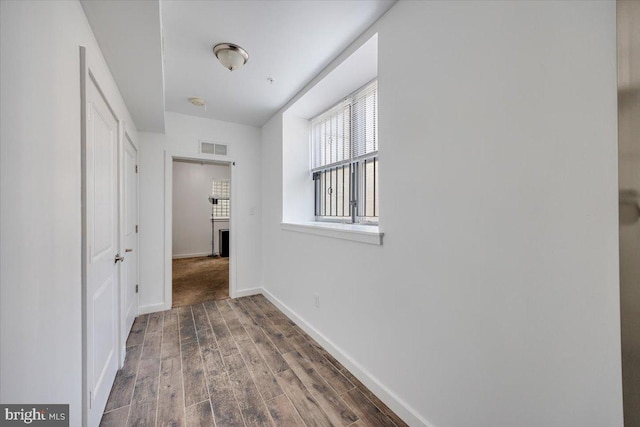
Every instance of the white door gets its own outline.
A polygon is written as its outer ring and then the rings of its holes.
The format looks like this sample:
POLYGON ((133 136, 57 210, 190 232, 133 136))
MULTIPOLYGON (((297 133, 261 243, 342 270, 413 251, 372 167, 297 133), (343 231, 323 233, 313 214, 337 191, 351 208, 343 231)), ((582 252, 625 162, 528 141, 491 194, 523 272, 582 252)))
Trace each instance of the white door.
POLYGON ((124 259, 122 263, 121 282, 121 305, 122 309, 121 318, 121 349, 123 349, 134 320, 137 314, 137 307, 138 261, 137 222, 137 149, 125 132, 123 156, 123 216, 122 220, 123 242, 125 249, 124 259))
POLYGON ((118 311, 118 273, 119 263, 115 262, 118 251, 118 212, 117 171, 118 123, 91 77, 86 82, 86 224, 86 261, 87 287, 86 292, 87 384, 89 395, 88 422, 90 426, 98 426, 118 367, 117 339, 118 311))

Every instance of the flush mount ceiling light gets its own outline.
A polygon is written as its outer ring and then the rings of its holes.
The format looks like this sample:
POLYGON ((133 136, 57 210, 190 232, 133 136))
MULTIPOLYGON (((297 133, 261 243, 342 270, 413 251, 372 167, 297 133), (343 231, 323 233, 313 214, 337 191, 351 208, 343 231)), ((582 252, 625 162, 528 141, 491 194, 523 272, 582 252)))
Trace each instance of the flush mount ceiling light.
POLYGON ((223 66, 231 71, 233 71, 239 68, 247 62, 249 57, 248 53, 241 47, 231 43, 221 43, 213 46, 213 51, 216 56, 223 66))
POLYGON ((197 107, 203 106, 207 103, 201 98, 197 97, 191 97, 187 99, 195 106, 199 106, 197 107))

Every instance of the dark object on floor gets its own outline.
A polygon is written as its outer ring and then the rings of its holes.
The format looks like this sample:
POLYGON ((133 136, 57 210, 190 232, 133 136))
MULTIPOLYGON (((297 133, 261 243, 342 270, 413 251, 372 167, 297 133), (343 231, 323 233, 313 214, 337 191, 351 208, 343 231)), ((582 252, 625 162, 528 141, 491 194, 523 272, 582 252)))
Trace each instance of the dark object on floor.
POLYGON ((220 256, 223 257, 229 257, 229 240, 230 234, 229 230, 219 230, 220 238, 219 236, 220 248, 220 256))
POLYGON ((172 306, 175 307, 190 305, 207 301, 224 299, 229 297, 229 258, 220 258, 199 257, 191 258, 177 259, 173 260, 173 287, 172 306))

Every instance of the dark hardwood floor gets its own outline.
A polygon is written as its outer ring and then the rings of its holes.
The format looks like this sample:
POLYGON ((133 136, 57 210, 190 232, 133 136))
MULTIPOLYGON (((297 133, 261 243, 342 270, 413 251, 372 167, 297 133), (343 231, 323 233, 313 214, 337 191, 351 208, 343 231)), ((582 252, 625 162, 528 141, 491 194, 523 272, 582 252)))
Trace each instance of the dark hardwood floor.
POLYGON ((261 295, 231 300, 212 301, 138 317, 128 338, 125 365, 118 373, 101 422, 101 426, 276 426, 399 427, 407 425, 317 343, 261 295))

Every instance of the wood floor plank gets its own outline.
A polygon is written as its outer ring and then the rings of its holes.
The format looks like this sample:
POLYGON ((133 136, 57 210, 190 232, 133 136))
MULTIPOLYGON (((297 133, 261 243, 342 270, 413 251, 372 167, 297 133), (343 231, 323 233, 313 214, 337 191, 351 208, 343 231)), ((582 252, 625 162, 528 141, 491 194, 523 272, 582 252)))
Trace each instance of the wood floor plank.
POLYGON ((163 336, 162 331, 152 332, 154 333, 149 332, 145 335, 145 339, 142 348, 141 360, 159 359, 161 350, 162 338, 163 336))
POLYGON ((269 413, 265 407, 263 401, 255 406, 247 409, 243 409, 242 412, 244 422, 247 427, 259 427, 274 426, 273 422, 270 417, 269 413))
POLYGON ((209 398, 205 379, 204 368, 199 345, 197 341, 181 342, 183 378, 185 397, 185 405, 188 407, 209 398))
POLYGON ((118 371, 106 405, 105 412, 106 412, 129 405, 131 401, 136 380, 142 347, 142 344, 126 348, 126 355, 123 368, 118 371))
POLYGON ((240 408, 245 409, 252 405, 253 402, 260 401, 260 396, 258 391, 240 354, 234 354, 229 356, 225 357, 225 361, 228 371, 229 379, 240 408))
POLYGON ((184 412, 184 400, 181 358, 179 354, 174 357, 163 358, 161 362, 161 368, 159 384, 157 426, 167 426, 176 427, 185 425, 184 412))
POLYGON ((210 401, 208 400, 195 404, 186 408, 186 423, 187 427, 210 427, 214 424, 210 401))
POLYGON ((266 402, 269 411, 274 422, 277 427, 304 427, 305 425, 300 416, 286 395, 283 394, 275 398, 266 402))
POLYGON ((321 408, 319 404, 302 383, 292 370, 289 370, 279 373, 277 377, 279 383, 302 418, 308 427, 325 427, 333 425, 326 413, 321 408))
POLYGON ((169 310, 163 311, 163 335, 167 335, 167 334, 171 335, 176 334, 174 335, 179 335, 178 309, 174 308, 169 310))
POLYGON ((100 423, 100 427, 119 427, 127 425, 127 420, 129 413, 129 407, 128 405, 118 409, 104 413, 100 423))
POLYGON ((270 319, 274 319, 273 318, 275 314, 271 306, 269 306, 266 298, 262 295, 253 295, 248 297, 263 313, 266 316, 270 319))
POLYGON ((217 340, 219 349, 223 356, 228 356, 234 354, 238 354, 238 350, 235 341, 231 335, 222 338, 217 340))
POLYGON ((132 401, 137 402, 144 402, 158 399, 157 398, 159 379, 161 349, 162 339, 163 320, 164 316, 162 312, 157 312, 149 315, 146 333, 142 348, 136 381, 134 388, 132 401))
POLYGON ((248 334, 269 367, 274 374, 281 372, 289 368, 287 364, 282 357, 279 351, 272 342, 266 335, 260 326, 245 307, 243 299, 231 300, 231 304, 248 334))
POLYGON ((269 400, 284 393, 274 377, 274 376, 255 346, 250 340, 238 341, 238 346, 241 354, 258 389, 264 400, 269 400))
POLYGON ((196 331, 205 328, 210 328, 209 321, 203 304, 197 304, 192 306, 193 315, 196 331))
POLYGON ((255 311, 259 312, 259 317, 263 320, 267 320, 274 325, 277 324, 277 319, 275 314, 270 306, 265 305, 266 299, 261 295, 255 295, 247 297, 249 305, 253 305, 255 311))
POLYGON ((278 350, 268 337, 263 333, 265 332, 261 331, 254 342, 260 353, 271 370, 275 374, 289 369, 288 365, 278 350))
POLYGON ((244 307, 238 300, 229 300, 229 303, 237 317, 240 321, 250 338, 255 342, 260 336, 262 332, 261 328, 258 324, 251 316, 244 307))
POLYGON ((315 370, 335 389, 338 394, 342 394, 356 387, 343 375, 343 374, 310 344, 307 340, 302 337, 298 337, 293 341, 296 348, 304 357, 311 362, 315 370))
POLYGON ((280 325, 280 324, 287 325, 291 327, 295 326, 295 322, 290 319, 283 313, 272 303, 263 295, 259 294, 253 296, 254 300, 261 307, 263 311, 270 314, 270 317, 275 324, 280 325))
POLYGON ((150 401, 133 402, 131 406, 127 424, 128 426, 137 427, 151 427, 156 425, 156 418, 157 400, 148 400, 150 401))
MULTIPOLYGON (((147 375, 153 375, 153 370, 155 366, 157 377, 157 371, 159 371, 159 364, 163 331, 163 320, 164 316, 162 312, 157 312, 149 315, 147 327, 144 340, 142 346, 142 352, 140 358, 140 364, 138 370, 138 381, 140 381, 142 373, 144 379, 154 380, 147 375)), ((145 399, 136 399, 139 400, 147 400, 145 399)))
POLYGON ((162 341, 161 359, 180 357, 180 340, 179 335, 178 314, 177 309, 164 311, 164 320, 162 341))
POLYGON ((204 304, 210 322, 218 344, 218 347, 223 355, 224 357, 238 352, 234 339, 216 305, 215 302, 211 301, 204 304))
POLYGON ((237 403, 227 375, 226 373, 213 378, 210 384, 211 401, 213 410, 214 418, 217 427, 235 427, 244 425, 240 409, 237 403))
POLYGON ((334 425, 345 427, 360 419, 358 417, 332 387, 328 385, 320 375, 312 368, 311 363, 304 358, 299 352, 294 351, 283 355, 283 356, 293 371, 313 396, 334 425))
POLYGON ((256 322, 261 325, 266 321, 270 321, 262 312, 262 310, 252 301, 251 297, 242 298, 241 303, 245 308, 249 314, 253 317, 256 322))
POLYGON ((218 340, 226 337, 231 336, 231 334, 215 302, 215 301, 204 302, 204 306, 213 331, 215 335, 218 340))
POLYGON ((135 402, 142 402, 156 400, 158 391, 161 351, 163 323, 164 314, 161 312, 149 314, 148 322, 139 363, 137 376, 132 399, 135 402))
POLYGON ((215 376, 226 372, 223 360, 219 350, 217 342, 213 333, 209 328, 198 332, 198 341, 202 356, 204 366, 205 376, 215 376))
POLYGON ((135 318, 132 328, 127 339, 126 346, 128 347, 142 344, 147 324, 148 316, 149 315, 145 314, 135 318))
POLYGON ((231 387, 224 361, 217 345, 214 334, 211 330, 202 330, 198 332, 198 340, 202 354, 203 361, 206 380, 210 395, 214 418, 217 427, 239 426, 243 426, 242 416, 231 387))
POLYGON ((138 373, 134 389, 132 401, 135 402, 142 402, 156 400, 158 395, 159 376, 160 364, 160 358, 141 359, 139 364, 138 373))
POLYGON ((380 411, 386 415, 393 421, 396 426, 401 427, 408 427, 408 425, 396 414, 363 384, 349 371, 345 368, 343 374, 366 396, 380 411))
POLYGON ((178 307, 178 316, 180 332, 180 338, 181 342, 185 342, 192 341, 196 339, 196 334, 191 305, 186 307, 178 307))
POLYGON ((145 334, 145 342, 150 335, 158 334, 162 334, 163 322, 164 317, 163 312, 156 312, 149 314, 147 326, 145 334))
MULTIPOLYGON (((261 295, 255 295, 250 297, 246 305, 256 320, 259 319, 260 325, 274 343, 281 353, 285 353, 293 350, 293 348, 288 342, 299 335, 289 324, 283 321, 279 321, 273 310, 274 306, 267 306, 265 311, 266 299, 260 300, 261 295)), ((279 312, 278 312, 282 317, 287 318, 279 312)))
POLYGON ((321 354, 333 365, 341 372, 345 370, 346 368, 326 350, 318 343, 312 338, 305 333, 305 337, 310 344, 321 354))
POLYGON ((263 330, 282 354, 295 350, 290 341, 286 339, 282 333, 278 330, 274 324, 269 322, 265 322, 262 326, 263 330))
POLYGON ((276 323, 276 328, 283 334, 285 338, 290 339, 291 339, 299 335, 297 331, 288 324, 286 323, 276 323))
POLYGON ((216 302, 216 306, 218 307, 219 311, 226 323, 228 328, 233 336, 236 340, 245 340, 249 338, 249 337, 243 326, 237 317, 235 313, 228 304, 228 300, 221 300, 216 302))
POLYGON ((233 391, 241 411, 246 426, 261 426, 274 425, 262 399, 240 354, 236 353, 224 358, 228 369, 229 377, 233 391))
POLYGON ((395 425, 391 419, 384 414, 368 399, 362 393, 357 387, 342 395, 342 396, 366 426, 377 427, 395 427, 395 425))

